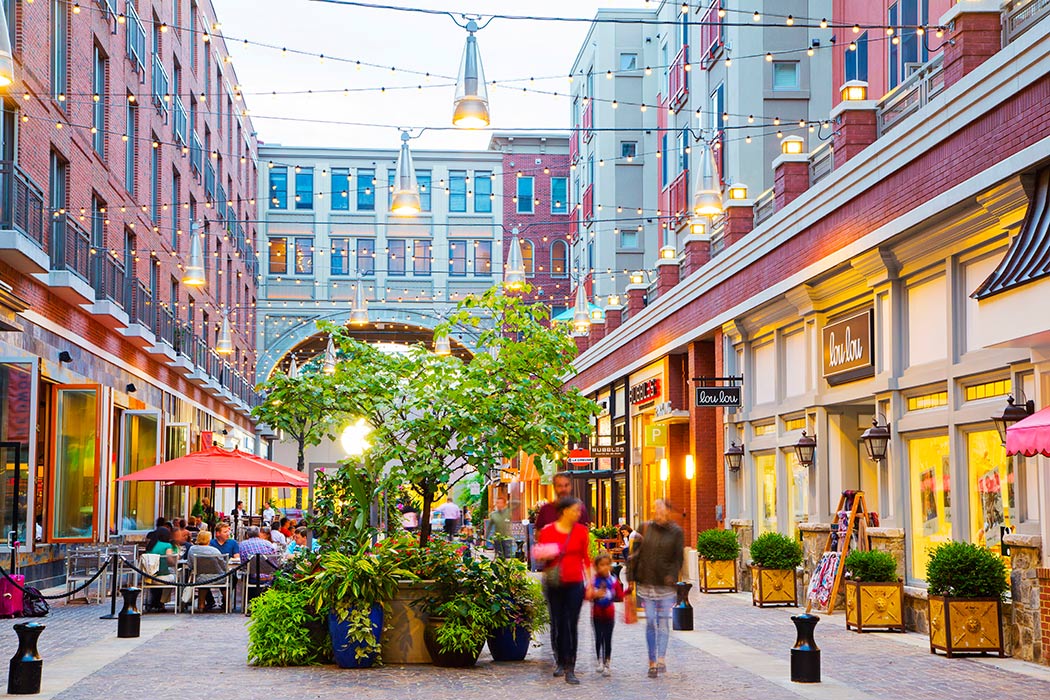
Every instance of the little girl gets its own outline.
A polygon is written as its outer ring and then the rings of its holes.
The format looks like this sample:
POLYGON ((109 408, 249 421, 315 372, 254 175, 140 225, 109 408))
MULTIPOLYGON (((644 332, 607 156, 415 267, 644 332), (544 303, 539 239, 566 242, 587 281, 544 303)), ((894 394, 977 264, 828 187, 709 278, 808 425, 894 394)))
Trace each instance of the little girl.
POLYGON ((624 589, 622 583, 611 574, 612 558, 608 553, 601 553, 594 560, 595 573, 590 598, 592 602, 592 622, 594 630, 597 659, 596 671, 606 676, 610 673, 609 666, 611 651, 612 635, 615 624, 615 603, 624 600, 624 589))

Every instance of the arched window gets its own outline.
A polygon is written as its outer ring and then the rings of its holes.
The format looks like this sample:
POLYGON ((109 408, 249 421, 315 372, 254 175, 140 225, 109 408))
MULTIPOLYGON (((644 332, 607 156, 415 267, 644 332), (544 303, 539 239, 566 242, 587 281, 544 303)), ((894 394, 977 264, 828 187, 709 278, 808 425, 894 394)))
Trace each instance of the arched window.
POLYGON ((534 275, 535 271, 534 264, 534 244, 530 241, 520 241, 522 255, 526 276, 530 277, 534 275))
POLYGON ((566 242, 558 240, 552 243, 550 255, 551 257, 551 276, 558 278, 568 278, 568 246, 566 242))

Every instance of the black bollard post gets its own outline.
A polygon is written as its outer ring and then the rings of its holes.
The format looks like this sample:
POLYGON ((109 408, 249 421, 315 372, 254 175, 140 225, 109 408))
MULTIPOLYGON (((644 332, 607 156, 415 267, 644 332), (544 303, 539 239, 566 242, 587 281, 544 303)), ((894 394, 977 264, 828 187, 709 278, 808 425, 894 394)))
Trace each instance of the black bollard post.
POLYGON ((814 615, 805 613, 791 617, 797 632, 797 640, 791 651, 791 681, 799 683, 821 683, 820 664, 820 651, 814 640, 814 629, 820 618, 814 615))
POLYGON ((118 619, 118 615, 116 609, 116 599, 117 599, 119 571, 118 562, 119 554, 115 551, 111 557, 110 563, 111 587, 110 595, 111 601, 111 609, 109 614, 100 616, 100 619, 118 619))
POLYGON ((136 638, 140 636, 141 614, 137 607, 137 599, 141 589, 137 587, 125 587, 120 590, 124 600, 123 606, 118 616, 117 638, 136 638))
POLYGON ((33 622, 15 624, 14 629, 19 639, 19 647, 9 664, 8 695, 36 694, 40 693, 42 672, 42 660, 37 649, 37 643, 40 635, 45 628, 42 624, 33 622))
POLYGON ((692 585, 690 582, 678 582, 675 584, 677 599, 676 605, 672 608, 672 621, 673 629, 677 631, 692 631, 694 627, 693 609, 688 598, 692 585))

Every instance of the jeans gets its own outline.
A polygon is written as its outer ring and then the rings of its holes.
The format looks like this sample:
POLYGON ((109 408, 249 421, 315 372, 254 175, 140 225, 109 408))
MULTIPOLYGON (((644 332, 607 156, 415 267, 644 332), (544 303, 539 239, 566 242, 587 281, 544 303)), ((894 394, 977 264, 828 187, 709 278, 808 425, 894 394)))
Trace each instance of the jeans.
POLYGON ((649 662, 654 663, 665 658, 669 639, 671 611, 675 602, 675 597, 663 597, 659 598, 642 598, 646 619, 646 639, 648 651, 649 662))
POLYGON ((615 625, 615 619, 592 618, 595 638, 595 648, 598 662, 608 664, 611 658, 611 650, 612 636, 615 625))
POLYGON ((510 559, 515 557, 515 541, 510 538, 502 538, 498 536, 493 543, 495 552, 497 558, 502 559, 510 559))
POLYGON ((584 597, 585 588, 583 582, 547 588, 547 592, 551 615, 552 639, 556 662, 569 670, 575 666, 578 644, 578 620, 584 597))

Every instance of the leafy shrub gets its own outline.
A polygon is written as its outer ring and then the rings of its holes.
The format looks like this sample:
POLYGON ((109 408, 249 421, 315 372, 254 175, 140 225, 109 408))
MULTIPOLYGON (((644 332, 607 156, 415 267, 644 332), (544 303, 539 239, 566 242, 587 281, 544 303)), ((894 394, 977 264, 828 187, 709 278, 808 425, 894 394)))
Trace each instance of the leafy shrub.
POLYGON ((1009 589, 1005 565, 1001 557, 989 550, 976 544, 957 542, 946 542, 931 550, 926 572, 929 594, 965 598, 1003 598, 1009 589))
POLYGON ((803 557, 802 547, 798 542, 777 532, 768 532, 755 539, 750 548, 751 557, 755 565, 765 568, 776 569, 794 569, 802 563, 803 557))
POLYGON ((501 602, 496 622, 497 628, 520 625, 531 633, 544 628, 549 622, 548 609, 540 583, 529 575, 527 567, 523 562, 513 559, 496 559, 490 563, 496 579, 496 592, 501 602))
POLYGON ((506 624, 506 614, 502 609, 504 602, 499 593, 507 588, 498 580, 492 561, 485 559, 463 559, 455 553, 450 559, 448 550, 433 548, 424 553, 429 574, 434 579, 427 586, 427 595, 417 604, 429 617, 443 621, 436 634, 437 643, 443 653, 470 653, 482 645, 492 631, 506 624))
POLYGON ((845 569, 850 575, 851 580, 861 582, 884 583, 892 583, 897 581, 897 566, 895 558, 889 553, 879 550, 862 551, 854 550, 847 555, 844 562, 845 569))
POLYGON ((714 528, 698 533, 696 549, 699 555, 707 560, 716 561, 723 561, 734 560, 739 556, 740 548, 738 539, 734 531, 720 528, 714 528))
POLYGON ((299 666, 325 663, 329 660, 330 648, 324 616, 316 613, 308 604, 309 592, 304 586, 288 583, 284 585, 276 584, 251 602, 250 609, 248 660, 250 664, 258 666, 299 666))
POLYGON ((596 539, 618 539, 619 535, 618 529, 614 526, 607 526, 603 527, 595 527, 591 528, 591 532, 596 539))

